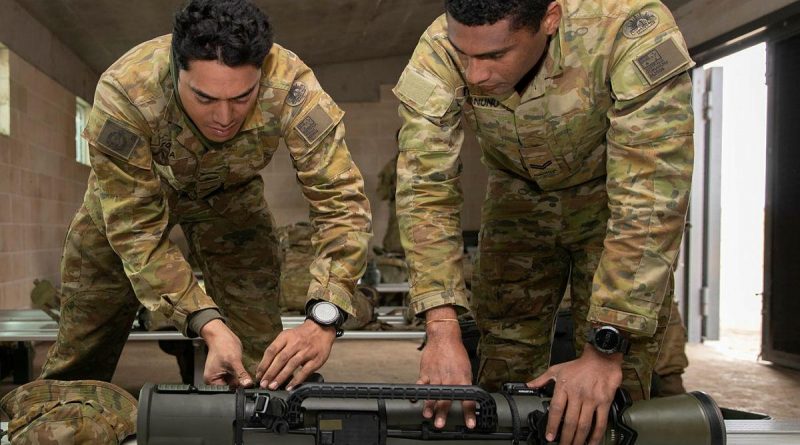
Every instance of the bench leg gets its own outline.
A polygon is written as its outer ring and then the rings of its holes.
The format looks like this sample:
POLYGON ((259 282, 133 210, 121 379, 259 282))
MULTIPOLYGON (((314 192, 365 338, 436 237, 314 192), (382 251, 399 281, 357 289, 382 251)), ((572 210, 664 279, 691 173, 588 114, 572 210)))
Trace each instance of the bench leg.
POLYGON ((31 342, 20 341, 13 353, 13 382, 16 384, 24 384, 33 380, 33 365, 34 349, 31 342))
POLYGON ((205 362, 207 357, 207 350, 205 342, 201 339, 194 339, 192 343, 194 354, 194 378, 193 384, 197 385, 205 383, 203 377, 205 362))

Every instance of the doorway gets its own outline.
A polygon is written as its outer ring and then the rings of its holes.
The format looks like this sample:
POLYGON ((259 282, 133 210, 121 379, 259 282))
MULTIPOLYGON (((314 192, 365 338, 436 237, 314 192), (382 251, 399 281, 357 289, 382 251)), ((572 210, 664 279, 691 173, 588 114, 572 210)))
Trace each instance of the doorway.
POLYGON ((766 78, 767 66, 767 44, 761 43, 704 65, 703 69, 722 68, 722 90, 720 175, 719 220, 719 347, 751 360, 757 358, 760 351, 762 327, 761 315, 764 280, 764 243, 768 91, 766 78))

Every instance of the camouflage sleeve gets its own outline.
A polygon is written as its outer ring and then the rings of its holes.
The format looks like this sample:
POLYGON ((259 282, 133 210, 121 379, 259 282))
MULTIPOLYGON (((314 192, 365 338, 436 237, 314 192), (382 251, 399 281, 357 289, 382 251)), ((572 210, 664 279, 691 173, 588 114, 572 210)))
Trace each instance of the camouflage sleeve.
POLYGON ((649 2, 647 6, 631 17, 618 35, 610 66, 610 80, 615 102, 608 114, 611 124, 608 134, 607 161, 607 185, 610 213, 602 257, 594 277, 592 298, 588 319, 593 322, 615 325, 635 335, 652 336, 657 328, 658 314, 667 291, 680 246, 688 204, 693 162, 693 113, 691 105, 691 81, 686 71, 693 65, 682 37, 669 12, 660 2, 649 2))
POLYGON ((103 229, 111 246, 120 259, 137 297, 148 310, 157 310, 165 314, 187 336, 187 318, 196 311, 217 307, 200 287, 190 267, 177 246, 168 239, 168 211, 160 180, 153 170, 148 135, 149 129, 144 118, 126 96, 121 86, 111 76, 103 76, 97 87, 94 105, 83 134, 89 144, 92 170, 95 178, 94 192, 99 198, 103 229))
POLYGON ((377 190, 379 198, 383 201, 394 201, 396 192, 396 180, 397 175, 396 171, 397 159, 397 155, 389 161, 384 166, 378 174, 379 179, 379 183, 377 190))
POLYGON ((344 113, 322 89, 311 72, 307 71, 295 81, 295 85, 302 83, 306 95, 302 103, 295 106, 284 117, 284 137, 297 173, 297 178, 310 208, 310 218, 314 228, 312 240, 316 256, 310 267, 310 271, 313 278, 308 291, 308 298, 331 301, 352 316, 358 316, 352 300, 358 280, 365 270, 367 247, 372 234, 370 206, 365 193, 362 175, 352 160, 344 139, 345 129, 342 119, 344 113))
POLYGON ((410 308, 418 316, 428 309, 444 305, 453 305, 461 312, 466 311, 468 307, 462 267, 463 243, 461 232, 461 212, 463 197, 460 182, 462 167, 459 155, 464 135, 461 120, 461 106, 464 99, 458 97, 463 88, 452 61, 427 32, 421 40, 393 91, 400 100, 399 113, 403 123, 399 138, 399 155, 397 165, 397 180, 396 203, 402 242, 410 272, 410 308))

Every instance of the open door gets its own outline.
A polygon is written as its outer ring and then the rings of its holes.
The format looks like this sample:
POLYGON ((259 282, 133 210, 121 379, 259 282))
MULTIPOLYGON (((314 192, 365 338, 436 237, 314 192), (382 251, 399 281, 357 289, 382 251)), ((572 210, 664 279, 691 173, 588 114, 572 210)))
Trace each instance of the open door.
POLYGON ((697 343, 705 339, 714 340, 719 339, 720 253, 720 202, 721 192, 722 102, 723 73, 721 68, 698 68, 693 71, 693 106, 695 118, 695 141, 694 166, 690 206, 682 250, 676 271, 676 295, 687 330, 688 342, 697 343))
POLYGON ((792 37, 768 43, 768 79, 769 90, 765 233, 765 259, 762 358, 778 364, 800 369, 800 324, 797 319, 800 314, 800 33, 792 37))

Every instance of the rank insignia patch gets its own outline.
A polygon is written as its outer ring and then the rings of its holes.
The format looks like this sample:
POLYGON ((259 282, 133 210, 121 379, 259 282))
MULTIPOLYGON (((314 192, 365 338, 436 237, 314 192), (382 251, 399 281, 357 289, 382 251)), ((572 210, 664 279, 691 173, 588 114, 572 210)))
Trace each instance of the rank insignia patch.
POLYGON ((300 81, 293 82, 293 84, 288 94, 286 99, 286 103, 291 106, 294 107, 301 104, 305 99, 307 95, 308 91, 307 87, 304 83, 300 81))
POLYGON ((650 11, 642 11, 635 14, 626 21, 623 25, 623 34, 630 39, 635 39, 644 36, 655 28, 659 24, 659 19, 657 15, 650 11))
POLYGON ((129 161, 134 149, 140 143, 140 137, 111 119, 107 119, 103 126, 97 139, 97 143, 114 154, 118 155, 129 161))

